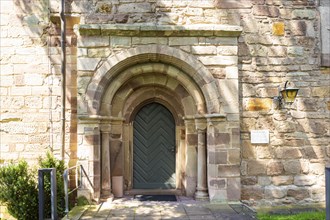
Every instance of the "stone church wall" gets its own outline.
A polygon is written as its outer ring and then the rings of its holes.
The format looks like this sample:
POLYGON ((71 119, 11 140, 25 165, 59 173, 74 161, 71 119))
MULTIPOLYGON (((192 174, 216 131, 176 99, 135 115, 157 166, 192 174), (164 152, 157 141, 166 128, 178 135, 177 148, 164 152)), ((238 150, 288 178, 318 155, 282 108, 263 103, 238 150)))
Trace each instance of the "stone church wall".
MULTIPOLYGON (((235 103, 239 111, 229 115, 228 120, 233 120, 240 132, 240 155, 234 152, 227 155, 226 163, 232 161, 240 166, 241 183, 234 183, 241 188, 241 200, 252 205, 271 205, 315 203, 324 201, 324 165, 329 164, 330 154, 330 117, 330 70, 326 63, 321 66, 321 27, 323 26, 318 9, 318 1, 308 0, 168 0, 69 0, 67 4, 68 22, 67 33, 68 72, 67 85, 66 157, 73 165, 77 159, 77 146, 85 141, 98 142, 99 140, 81 140, 77 135, 77 111, 85 106, 77 106, 92 74, 88 72, 77 80, 77 71, 96 68, 99 61, 131 47, 153 44, 168 45, 198 57, 218 81, 238 79, 237 89, 240 103, 235 103), (166 37, 102 36, 101 32, 94 36, 78 36, 74 29, 75 24, 93 25, 98 24, 138 24, 178 25, 183 27, 187 25, 220 24, 241 26, 243 31, 236 42, 224 40, 219 43, 217 38, 189 37, 166 37), (278 86, 282 87, 287 79, 300 89, 296 101, 280 110, 273 109, 273 97, 278 95, 278 86), (270 130, 270 143, 261 145, 251 144, 250 130, 270 130), (233 61, 231 56, 237 53, 238 59, 233 61), (220 55, 230 59, 220 59, 220 55)), ((48 150, 52 148, 55 154, 60 155, 60 103, 60 62, 59 1, 37 0, 32 4, 27 0, 9 0, 0 2, 1 20, 1 61, 0 152, 1 162, 25 158, 32 162, 48 150)), ((223 94, 233 94, 233 90, 229 88, 223 94)), ((218 172, 225 172, 222 166, 218 166, 218 172)), ((223 182, 219 181, 218 187, 224 187, 223 182)))

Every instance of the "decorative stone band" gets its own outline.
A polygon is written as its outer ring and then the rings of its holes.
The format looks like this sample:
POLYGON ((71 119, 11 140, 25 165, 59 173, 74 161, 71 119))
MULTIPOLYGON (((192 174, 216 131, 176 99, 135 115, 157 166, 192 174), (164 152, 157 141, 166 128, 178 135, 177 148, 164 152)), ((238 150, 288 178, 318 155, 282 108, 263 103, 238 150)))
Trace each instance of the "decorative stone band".
POLYGON ((139 37, 147 36, 149 37, 154 36, 166 36, 171 37, 175 36, 179 37, 192 36, 201 36, 208 37, 212 36, 219 37, 238 37, 242 31, 242 27, 238 26, 228 25, 213 25, 209 24, 195 25, 187 25, 183 26, 177 25, 171 25, 137 24, 83 24, 81 25, 75 25, 74 29, 77 34, 78 31, 80 35, 89 36, 94 36, 99 35, 108 36, 112 35, 121 36, 141 36, 139 37))
POLYGON ((120 117, 105 116, 97 115, 85 115, 81 116, 78 116, 78 119, 82 121, 95 121, 93 122, 98 121, 125 121, 125 119, 120 117))
POLYGON ((227 118, 226 114, 202 114, 204 115, 198 114, 200 115, 188 115, 183 117, 183 120, 192 120, 199 119, 216 120, 223 120, 227 118))

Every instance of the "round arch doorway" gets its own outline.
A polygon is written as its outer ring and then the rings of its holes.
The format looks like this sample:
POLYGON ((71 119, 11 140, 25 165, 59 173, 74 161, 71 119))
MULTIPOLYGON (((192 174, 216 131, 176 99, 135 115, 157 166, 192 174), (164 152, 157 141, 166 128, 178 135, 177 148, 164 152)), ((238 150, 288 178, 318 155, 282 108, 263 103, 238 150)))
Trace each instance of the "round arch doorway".
POLYGON ((138 111, 135 117, 133 125, 133 189, 176 189, 176 152, 175 121, 171 112, 164 106, 158 103, 154 102, 145 105, 138 111))

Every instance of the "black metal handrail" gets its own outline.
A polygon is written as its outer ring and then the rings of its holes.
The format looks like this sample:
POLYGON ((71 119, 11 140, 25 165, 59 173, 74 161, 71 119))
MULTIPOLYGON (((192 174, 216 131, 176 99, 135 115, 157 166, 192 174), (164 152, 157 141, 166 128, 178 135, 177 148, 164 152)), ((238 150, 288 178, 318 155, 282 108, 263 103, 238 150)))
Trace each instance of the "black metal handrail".
POLYGON ((43 220, 44 218, 44 208, 45 204, 44 203, 45 199, 44 190, 44 174, 46 173, 50 173, 51 191, 51 218, 52 220, 56 220, 58 219, 57 212, 57 189, 56 172, 56 168, 43 168, 38 170, 38 187, 39 191, 38 192, 39 208, 38 213, 39 211, 39 220, 43 220))
POLYGON ((325 175, 326 183, 325 181, 326 189, 326 220, 330 220, 330 165, 328 166, 326 166, 325 171, 325 175))
POLYGON ((83 174, 86 176, 89 183, 92 188, 94 188, 94 187, 87 174, 83 166, 83 165, 80 164, 69 168, 65 170, 63 174, 64 182, 65 201, 65 212, 67 216, 69 212, 69 194, 81 188, 83 184, 83 174), (76 180, 78 180, 77 187, 73 189, 70 191, 68 191, 69 179, 69 171, 75 169, 76 169, 76 174, 76 175, 79 173, 78 179, 77 177, 76 180), (80 171, 78 173, 77 171, 79 170, 80 171))

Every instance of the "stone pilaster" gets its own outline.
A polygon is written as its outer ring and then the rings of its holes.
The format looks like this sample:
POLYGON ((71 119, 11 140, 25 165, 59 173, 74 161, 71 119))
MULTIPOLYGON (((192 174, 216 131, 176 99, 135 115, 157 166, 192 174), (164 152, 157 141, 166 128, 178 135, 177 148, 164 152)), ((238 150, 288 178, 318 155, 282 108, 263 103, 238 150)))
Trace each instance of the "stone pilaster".
POLYGON ((88 186, 88 180, 83 182, 85 186, 84 188, 89 190, 80 190, 79 194, 87 197, 91 197, 97 201, 100 199, 101 193, 101 159, 100 142, 101 144, 100 125, 100 120, 96 118, 83 117, 79 119, 78 134, 78 138, 80 141, 78 148, 78 156, 79 164, 82 164, 89 176, 88 177, 91 181, 93 185, 93 189, 89 184, 88 186))
POLYGON ((206 120, 203 118, 196 118, 195 120, 197 133, 198 137, 197 156, 197 186, 195 195, 195 199, 198 200, 205 200, 209 198, 208 192, 207 181, 206 160, 206 120))
POLYGON ((110 159, 110 126, 108 125, 102 125, 101 128, 101 138, 102 136, 101 151, 102 163, 101 167, 102 171, 101 176, 101 196, 103 197, 107 197, 111 196, 112 189, 111 186, 111 178, 110 159))
POLYGON ((184 184, 187 196, 194 196, 196 190, 197 182, 197 141, 198 143, 197 136, 195 126, 195 122, 193 117, 188 118, 184 117, 185 127, 186 150, 185 155, 186 155, 185 162, 186 171, 185 172, 185 179, 184 184))

